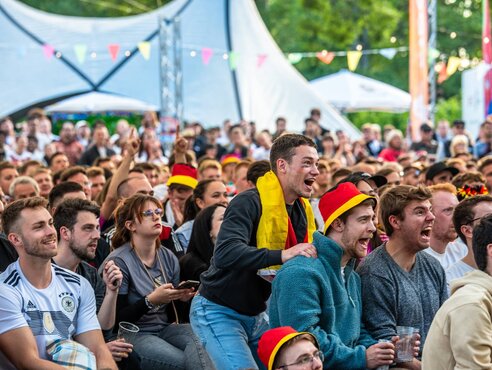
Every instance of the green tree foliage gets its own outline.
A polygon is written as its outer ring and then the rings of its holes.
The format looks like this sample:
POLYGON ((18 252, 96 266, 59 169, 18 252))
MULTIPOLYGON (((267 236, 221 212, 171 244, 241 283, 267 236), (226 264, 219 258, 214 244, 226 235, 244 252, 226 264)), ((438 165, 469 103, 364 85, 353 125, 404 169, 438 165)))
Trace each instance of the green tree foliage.
POLYGON ((133 15, 151 11, 171 1, 169 0, 48 0, 21 0, 22 2, 39 9, 52 13, 66 15, 88 17, 116 17, 133 15))

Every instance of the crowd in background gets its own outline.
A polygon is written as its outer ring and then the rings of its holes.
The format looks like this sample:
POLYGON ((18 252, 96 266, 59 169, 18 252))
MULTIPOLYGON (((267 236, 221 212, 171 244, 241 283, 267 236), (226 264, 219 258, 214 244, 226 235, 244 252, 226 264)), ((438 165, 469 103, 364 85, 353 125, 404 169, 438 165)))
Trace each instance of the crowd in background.
MULTIPOLYGON (((453 348, 439 333, 445 330, 446 313, 438 313, 450 294, 458 290, 452 282, 475 270, 489 271, 475 261, 473 228, 489 229, 479 221, 492 212, 492 198, 487 195, 492 189, 492 119, 481 123, 478 137, 470 136, 463 121, 441 121, 420 126, 420 140, 413 142, 393 125, 363 124, 360 139, 350 138, 343 130, 332 130, 315 108, 306 117, 302 135, 291 137, 287 119, 278 117, 273 130, 257 130, 254 122, 225 120, 221 126, 205 128, 198 122, 187 123, 177 132, 173 148, 163 147, 161 125, 155 112, 146 112, 138 128, 120 118, 112 134, 103 120, 60 123, 58 136, 53 133, 51 120, 42 109, 30 109, 25 122, 15 124, 8 116, 0 120, 0 213, 3 219, 0 240, 0 271, 5 294, 15 301, 21 298, 4 287, 23 269, 22 261, 40 253, 26 246, 56 242, 58 252, 44 254, 55 274, 95 292, 94 303, 96 318, 88 319, 87 330, 102 329, 104 336, 87 339, 76 330, 69 333, 92 351, 97 362, 128 369, 218 369, 284 366, 275 358, 276 350, 255 349, 262 334, 270 327, 299 326, 313 334, 311 354, 297 362, 314 366, 323 361, 325 368, 374 368, 394 363, 397 325, 417 328, 415 358, 400 365, 405 368, 418 368, 436 369, 456 361, 453 348), (278 272, 268 266, 283 264, 299 255, 337 265, 322 278, 337 286, 327 291, 311 283, 315 298, 294 287, 310 286, 301 277, 307 267, 290 261, 278 272), (272 217, 287 204, 278 217, 290 220, 284 226, 289 239, 280 241, 287 254, 260 252, 262 232, 272 227, 263 217, 272 217), (357 237, 344 230, 353 209, 364 207, 368 225, 357 237), (116 338, 119 322, 137 323, 139 340, 131 344, 116 338), (38 239, 17 224, 33 222, 40 218, 49 231, 38 239), (248 338, 246 347, 210 334, 214 330, 231 330, 232 335, 248 338), (301 187, 295 195, 309 198, 307 204, 275 196, 286 192, 286 186, 301 187), (306 149, 307 162, 293 168, 289 150, 306 149), (414 223, 403 215, 417 202, 422 208, 414 223), (342 247, 340 256, 325 256, 319 251, 332 248, 332 240, 342 247), (356 253, 346 239, 351 235, 364 249, 356 253), (180 282, 202 282, 200 294, 196 296, 198 284, 178 289, 180 282), (440 347, 447 347, 446 353, 427 365, 440 347), (92 287, 82 285, 74 273, 84 276, 92 287), (265 309, 274 281, 270 309, 265 309), (106 350, 98 351, 92 341, 100 347, 103 339, 106 350), (298 309, 286 308, 298 300, 298 309), (234 324, 243 325, 236 334, 234 324), (270 321, 262 317, 269 312, 270 321)), ((20 367, 34 357, 18 358, 3 336, 8 325, 0 318, 0 363, 20 367)), ((491 368, 491 346, 477 340, 487 353, 468 349, 475 357, 489 357, 487 364, 468 368, 491 368)), ((49 331, 47 321, 60 319, 26 315, 49 331)), ((37 341, 39 354, 53 343, 37 341)), ((28 283, 19 289, 20 294, 32 294, 28 283)), ((28 301, 18 303, 26 313, 28 301)), ((14 308, 0 304, 0 312, 14 308)), ((43 355, 55 363, 56 356, 43 355)))

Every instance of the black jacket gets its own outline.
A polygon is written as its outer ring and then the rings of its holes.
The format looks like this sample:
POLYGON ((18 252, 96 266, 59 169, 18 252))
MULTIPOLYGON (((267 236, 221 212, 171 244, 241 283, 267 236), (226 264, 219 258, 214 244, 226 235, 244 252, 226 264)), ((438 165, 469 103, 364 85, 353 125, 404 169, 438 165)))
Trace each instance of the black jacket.
POLYGON ((15 249, 8 239, 7 240, 3 234, 1 235, 0 236, 0 272, 3 272, 8 266, 9 265, 14 262, 18 259, 18 255, 15 249))
MULTIPOLYGON (((232 200, 225 213, 223 222, 220 229, 216 246, 209 269, 201 275, 201 285, 199 292, 207 299, 215 303, 231 308, 241 314, 252 316, 257 315, 266 310, 266 302, 271 293, 271 284, 257 274, 258 270, 274 265, 282 264, 280 250, 273 251, 265 248, 258 249, 256 245, 256 235, 261 213, 261 205, 257 189, 251 189, 239 194, 232 200)), ((301 200, 296 200, 289 213, 298 240, 304 240, 307 227, 306 215, 301 200)))
MULTIPOLYGON (((95 160, 100 157, 99 151, 95 145, 93 145, 84 152, 79 160, 78 164, 92 166, 95 160)), ((107 157, 110 157, 116 154, 112 149, 108 148, 106 148, 106 153, 107 157)))

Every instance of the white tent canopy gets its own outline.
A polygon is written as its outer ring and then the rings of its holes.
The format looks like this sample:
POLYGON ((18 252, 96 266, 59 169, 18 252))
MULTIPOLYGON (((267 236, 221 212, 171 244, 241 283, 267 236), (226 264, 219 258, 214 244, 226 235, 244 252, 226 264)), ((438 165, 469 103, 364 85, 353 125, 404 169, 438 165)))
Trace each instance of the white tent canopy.
POLYGON ((378 111, 400 113, 408 111, 410 107, 411 97, 409 93, 385 83, 345 70, 336 73, 310 81, 311 86, 325 101, 330 103, 338 109, 345 112, 368 111, 378 111))
POLYGON ((352 136, 359 136, 358 130, 313 92, 304 78, 290 65, 269 34, 252 0, 176 0, 155 11, 136 16, 117 18, 92 18, 72 17, 49 14, 32 8, 15 0, 0 0, 0 64, 2 68, 2 89, 0 93, 0 116, 13 113, 32 105, 74 94, 95 91, 117 94, 137 99, 160 107, 161 92, 159 46, 159 19, 172 20, 179 16, 182 44, 182 70, 184 118, 188 120, 199 120, 207 126, 219 125, 227 118, 236 121, 242 118, 255 121, 258 128, 272 128, 277 116, 287 117, 289 130, 303 130, 303 121, 312 107, 319 107, 322 113, 322 123, 333 130, 342 129, 352 136), (147 61, 137 50, 141 41, 150 41, 150 57, 147 61), (237 55, 237 67, 232 71, 224 56, 232 51, 237 55), (43 45, 51 45, 59 57, 47 58, 43 53, 43 45), (201 53, 204 47, 210 49, 213 54, 208 64, 202 62, 201 53), (118 45, 120 50, 113 62, 108 49, 109 44, 118 45), (85 47, 84 61, 78 60, 75 49, 77 45, 79 53, 85 47), (258 55, 266 56, 262 65, 258 66, 258 55))
POLYGON ((94 92, 84 94, 66 99, 45 108, 48 113, 68 113, 91 112, 107 112, 111 111, 126 112, 135 112, 156 111, 157 107, 153 105, 131 98, 124 97, 111 94, 94 92))

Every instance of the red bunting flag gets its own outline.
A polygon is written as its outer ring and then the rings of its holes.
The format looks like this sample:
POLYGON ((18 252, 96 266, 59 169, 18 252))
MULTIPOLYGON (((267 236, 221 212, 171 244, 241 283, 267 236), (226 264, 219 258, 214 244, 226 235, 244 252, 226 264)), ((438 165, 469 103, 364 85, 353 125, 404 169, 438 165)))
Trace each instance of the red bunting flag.
POLYGON ((326 64, 330 64, 333 60, 335 56, 336 55, 332 52, 329 52, 325 50, 321 51, 323 52, 318 52, 316 53, 316 57, 321 61, 326 64))
POLYGON ((113 62, 116 60, 120 49, 120 45, 118 44, 109 44, 108 47, 111 58, 113 62))
POLYGON ((213 54, 213 50, 210 48, 202 48, 201 52, 202 54, 202 61, 204 65, 210 64, 209 63, 211 58, 213 54))
POLYGON ((257 57, 257 68, 261 68, 262 66, 265 62, 268 56, 267 54, 259 54, 257 57))
POLYGON ((50 59, 53 57, 54 53, 54 47, 50 45, 46 44, 44 45, 43 46, 43 51, 45 58, 49 60, 50 59))
POLYGON ((438 84, 442 84, 449 77, 447 73, 447 67, 445 62, 441 61, 437 63, 436 66, 439 71, 438 77, 437 80, 438 84))

